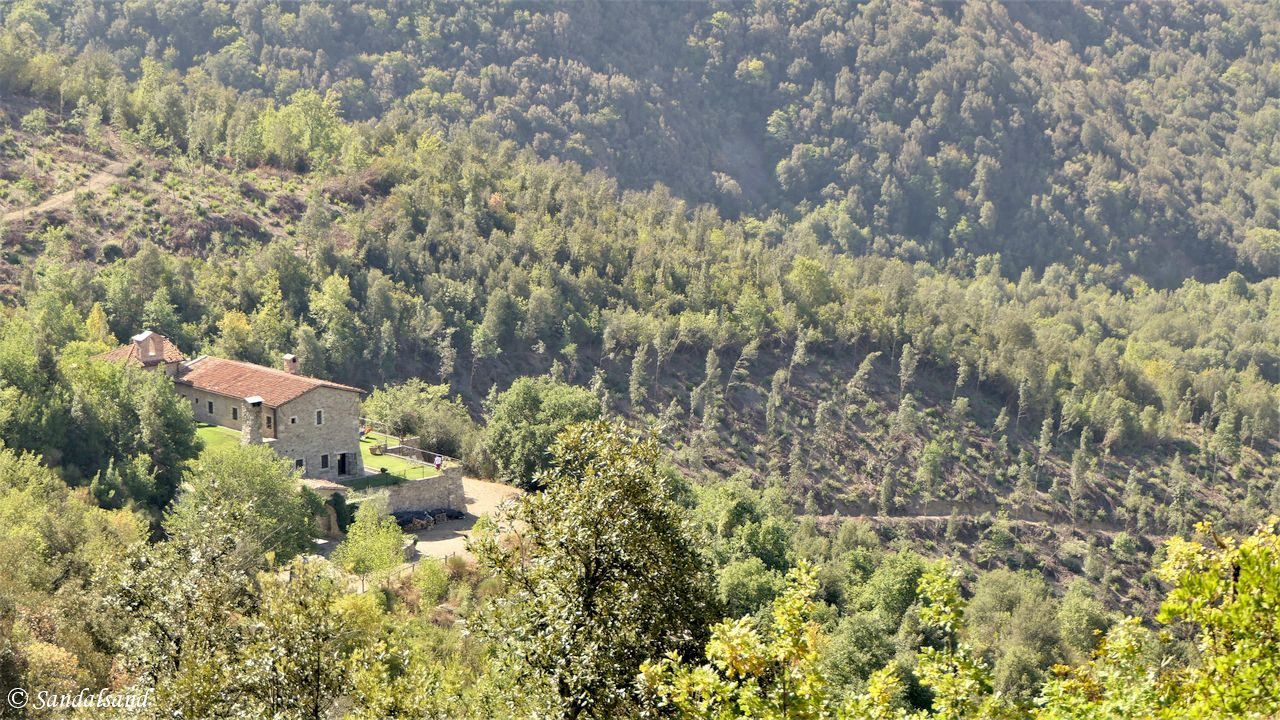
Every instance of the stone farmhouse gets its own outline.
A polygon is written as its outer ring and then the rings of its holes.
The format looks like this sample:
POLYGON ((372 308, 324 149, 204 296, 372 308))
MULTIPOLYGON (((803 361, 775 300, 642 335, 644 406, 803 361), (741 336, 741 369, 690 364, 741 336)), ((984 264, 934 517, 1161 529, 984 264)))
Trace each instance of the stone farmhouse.
POLYGON ((283 355, 281 369, 209 356, 188 359, 168 338, 148 330, 132 338, 130 342, 99 357, 106 360, 161 372, 173 379, 176 392, 191 402, 195 420, 240 431, 242 444, 267 444, 280 456, 291 460, 306 478, 332 480, 365 475, 360 450, 360 405, 362 389, 301 375, 295 355, 283 355))

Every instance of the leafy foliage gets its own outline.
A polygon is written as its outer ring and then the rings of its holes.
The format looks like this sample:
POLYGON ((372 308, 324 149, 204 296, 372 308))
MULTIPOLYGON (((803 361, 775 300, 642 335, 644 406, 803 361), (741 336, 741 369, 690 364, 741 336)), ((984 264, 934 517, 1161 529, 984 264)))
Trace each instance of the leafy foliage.
POLYGON ((498 396, 490 411, 485 433, 484 446, 499 478, 524 486, 537 486, 536 474, 549 466, 547 453, 556 437, 570 425, 594 419, 599 415, 599 406, 595 399, 585 390, 544 378, 519 378, 505 391, 498 396))
POLYGON ((384 424, 387 431, 399 436, 417 437, 420 447, 468 461, 474 458, 477 429, 467 410, 457 398, 450 398, 448 385, 429 385, 419 379, 410 379, 403 383, 387 386, 371 393, 363 402, 363 411, 368 418, 384 424))
POLYGON ((788 588, 771 606, 771 624, 764 630, 750 618, 716 624, 706 648, 707 665, 688 665, 674 652, 658 662, 647 664, 641 669, 641 679, 648 691, 656 695, 658 707, 674 710, 679 717, 696 718, 752 717, 780 720, 784 718, 804 719, 829 717, 832 709, 818 665, 818 626, 812 620, 817 583, 811 568, 800 566, 788 578, 788 588))
POLYGON ((346 537, 334 552, 333 561, 347 571, 361 575, 384 573, 394 569, 404 562, 405 536, 396 521, 388 514, 386 495, 373 496, 361 502, 355 513, 353 524, 348 528, 346 537))
POLYGON ((550 714, 568 717, 612 717, 631 711, 638 699, 633 681, 642 661, 672 651, 697 652, 715 607, 708 591, 708 567, 658 468, 658 448, 652 438, 637 437, 621 426, 600 421, 568 427, 552 447, 552 467, 537 477, 543 491, 525 495, 498 521, 493 531, 473 542, 473 552, 508 590, 490 603, 476 629, 505 650, 499 658, 511 688, 542 692, 550 714))
POLYGON ((260 552, 282 562, 309 550, 314 525, 313 518, 321 503, 318 498, 299 487, 296 472, 289 462, 280 458, 266 445, 209 450, 203 453, 192 465, 184 488, 166 519, 165 527, 172 534, 194 535, 206 533, 212 535, 229 534, 257 547, 260 552), (217 525, 214 518, 230 524, 217 525))
MULTIPOLYGON (((665 711, 846 717, 1173 717, 1275 714, 1268 614, 1274 563, 1271 522, 1249 540, 1160 544, 1210 518, 1222 535, 1244 532, 1280 508, 1275 462, 1280 426, 1280 208, 1275 171, 1277 8, 1241 2, 1092 5, 837 3, 497 5, 361 0, 344 4, 23 0, 0 5, 0 234, 0 544, 14 571, 0 580, 0 681, 52 688, 129 684, 157 692, 158 714, 207 717, 615 715, 665 711), (199 459, 190 413, 161 376, 95 362, 95 355, 148 326, 187 349, 269 364, 293 351, 307 373, 376 388, 366 411, 480 472, 537 491, 481 542, 483 568, 457 561, 351 594, 327 565, 275 564, 305 549, 312 499, 295 491, 288 470, 250 452, 199 459), (1160 633, 1112 611, 1149 615, 1169 584, 1160 633), (603 415, 658 431, 652 440, 592 424, 603 415), (737 618, 704 643, 715 606, 737 618), (653 685, 641 694, 634 677, 646 659, 653 685)), ((336 559, 362 574, 401 564, 401 532, 370 500, 336 559)))

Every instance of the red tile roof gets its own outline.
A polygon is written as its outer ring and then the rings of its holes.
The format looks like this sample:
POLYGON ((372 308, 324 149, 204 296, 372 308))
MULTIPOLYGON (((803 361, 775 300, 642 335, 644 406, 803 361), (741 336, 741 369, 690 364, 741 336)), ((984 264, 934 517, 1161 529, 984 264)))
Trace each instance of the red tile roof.
POLYGON ((145 333, 136 337, 134 341, 116 348, 96 357, 112 362, 141 366, 184 361, 185 357, 177 347, 165 337, 154 333, 145 333), (146 354, 153 346, 156 350, 155 355, 146 354))
POLYGON ((197 389, 235 398, 260 396, 268 407, 279 407, 316 388, 323 387, 359 393, 364 392, 357 388, 249 363, 205 356, 186 363, 180 372, 177 381, 197 389))

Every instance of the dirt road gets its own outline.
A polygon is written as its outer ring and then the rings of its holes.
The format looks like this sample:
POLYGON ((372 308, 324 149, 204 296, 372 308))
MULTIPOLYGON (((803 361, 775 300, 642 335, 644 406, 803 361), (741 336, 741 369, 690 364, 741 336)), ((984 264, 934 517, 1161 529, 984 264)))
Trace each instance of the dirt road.
POLYGON ((37 205, 11 211, 4 214, 2 221, 7 222, 22 220, 30 216, 68 207, 72 202, 77 193, 87 191, 99 191, 108 187, 124 175, 128 165, 123 162, 116 162, 108 165, 90 177, 80 186, 64 192, 53 195, 37 205))

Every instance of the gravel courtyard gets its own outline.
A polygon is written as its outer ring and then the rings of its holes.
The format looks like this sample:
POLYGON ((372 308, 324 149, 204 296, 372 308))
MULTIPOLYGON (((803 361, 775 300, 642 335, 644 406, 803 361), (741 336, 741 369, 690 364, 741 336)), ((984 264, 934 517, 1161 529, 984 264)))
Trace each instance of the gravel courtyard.
POLYGON ((469 478, 463 479, 467 515, 462 519, 448 521, 432 528, 415 533, 417 539, 415 546, 420 555, 443 558, 453 555, 467 555, 465 544, 475 523, 481 516, 494 513, 503 501, 519 495, 521 491, 511 486, 469 478))

